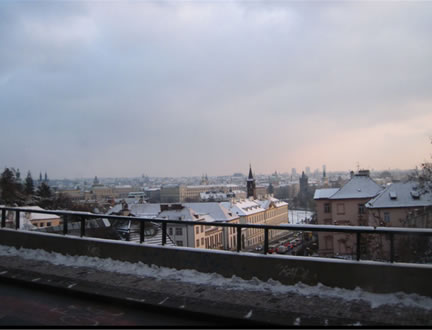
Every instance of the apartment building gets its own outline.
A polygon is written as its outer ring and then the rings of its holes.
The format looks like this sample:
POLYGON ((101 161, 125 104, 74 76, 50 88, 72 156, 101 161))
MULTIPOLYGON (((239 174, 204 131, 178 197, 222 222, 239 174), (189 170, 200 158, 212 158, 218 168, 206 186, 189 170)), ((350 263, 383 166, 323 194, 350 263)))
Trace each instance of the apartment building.
POLYGON ((134 203, 128 204, 124 202, 115 206, 107 213, 110 214, 128 215, 140 217, 185 221, 196 221, 199 225, 192 226, 184 224, 169 224, 167 227, 167 232, 170 239, 175 245, 188 247, 218 249, 231 250, 236 249, 236 232, 234 227, 224 227, 214 226, 211 224, 216 222, 235 223, 239 223, 239 217, 231 213, 220 204, 215 202, 203 203, 178 203, 170 204, 148 203, 134 203))
MULTIPOLYGON (((325 189, 317 189, 313 198, 316 202, 317 214, 317 222, 321 225, 332 225, 357 226, 368 225, 368 218, 367 209, 365 204, 378 195, 383 189, 380 185, 376 184, 369 176, 369 171, 362 170, 357 174, 353 174, 350 180, 340 189, 329 188, 325 189)), ((353 256, 356 252, 356 239, 355 235, 346 233, 335 233, 327 232, 318 234, 319 242, 319 254, 323 256, 353 256)))
POLYGON ((225 185, 201 185, 189 186, 173 184, 162 186, 160 192, 160 199, 162 203, 172 203, 195 202, 201 201, 200 194, 205 193, 224 193, 226 194, 235 190, 239 190, 239 186, 231 184, 225 185))
MULTIPOLYGON (((243 200, 228 202, 221 202, 222 205, 240 218, 240 223, 247 224, 278 225, 288 223, 288 204, 273 197, 269 197, 266 199, 259 200, 250 198, 243 200)), ((262 245, 264 242, 264 229, 249 228, 242 231, 242 247, 246 248, 258 245, 262 245)), ((269 240, 276 239, 284 234, 284 231, 270 230, 269 233, 269 240)))
MULTIPOLYGON (((403 227, 432 228, 432 192, 421 192, 417 187, 417 182, 397 182, 388 186, 377 196, 365 204, 368 211, 368 221, 370 226, 403 227)), ((369 251, 376 259, 388 259, 390 252, 390 240, 388 235, 375 235, 371 237, 369 251)), ((396 235, 394 244, 398 254, 402 254, 407 248, 404 244, 408 237, 404 236, 396 235)), ((417 236, 416 239, 422 239, 417 236)))

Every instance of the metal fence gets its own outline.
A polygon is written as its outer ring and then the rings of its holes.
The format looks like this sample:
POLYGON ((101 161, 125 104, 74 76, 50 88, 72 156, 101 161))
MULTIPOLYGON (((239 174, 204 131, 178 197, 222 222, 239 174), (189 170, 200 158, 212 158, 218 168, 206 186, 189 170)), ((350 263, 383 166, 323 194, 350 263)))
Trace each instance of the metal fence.
POLYGON ((361 255, 361 235, 366 234, 389 235, 390 241, 390 262, 394 262, 394 235, 407 235, 432 236, 432 229, 418 228, 384 227, 358 226, 316 225, 301 225, 293 224, 271 225, 247 224, 242 224, 219 222, 203 223, 194 221, 184 220, 173 220, 153 218, 124 216, 100 214, 95 214, 87 212, 81 212, 58 210, 39 210, 11 207, 0 207, 1 213, 1 221, 0 228, 6 227, 6 211, 10 211, 15 212, 15 230, 20 228, 20 212, 29 213, 54 214, 63 217, 63 235, 68 234, 68 222, 75 220, 81 222, 80 231, 80 237, 85 236, 85 224, 86 220, 98 218, 103 218, 117 220, 121 220, 136 221, 140 223, 140 243, 144 243, 144 230, 146 222, 153 222, 161 224, 162 232, 162 245, 166 245, 167 235, 167 224, 178 224, 190 226, 203 225, 222 227, 232 227, 237 235, 236 238, 237 242, 236 246, 237 252, 241 252, 241 233, 243 228, 254 228, 264 230, 264 254, 267 254, 269 247, 269 230, 305 231, 314 232, 339 232, 352 234, 356 234, 356 259, 360 261, 361 255))

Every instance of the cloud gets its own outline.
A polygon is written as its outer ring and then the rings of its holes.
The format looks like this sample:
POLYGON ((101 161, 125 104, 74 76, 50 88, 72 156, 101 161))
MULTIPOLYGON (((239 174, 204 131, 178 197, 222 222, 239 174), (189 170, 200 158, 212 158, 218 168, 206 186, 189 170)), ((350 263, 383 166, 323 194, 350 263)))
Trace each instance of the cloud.
POLYGON ((390 145, 413 143, 412 157, 427 153, 427 137, 423 147, 420 136, 431 134, 425 126, 418 134, 418 120, 429 118, 432 68, 429 63, 432 56, 430 2, 384 2, 232 2, 42 2, 38 3, 5 1, 0 4, 0 107, 3 121, 9 126, 0 132, 0 147, 4 150, 3 165, 35 170, 46 169, 54 176, 125 176, 146 173, 153 175, 229 174, 247 167, 249 161, 256 165, 257 172, 284 171, 294 167, 319 167, 324 161, 336 169, 346 168, 358 161, 378 168, 414 166, 400 158, 382 157, 390 145), (376 136, 376 143, 364 143, 364 136, 376 136), (348 152, 350 145, 358 145, 358 153, 348 152), (328 155, 319 150, 332 150, 328 155))

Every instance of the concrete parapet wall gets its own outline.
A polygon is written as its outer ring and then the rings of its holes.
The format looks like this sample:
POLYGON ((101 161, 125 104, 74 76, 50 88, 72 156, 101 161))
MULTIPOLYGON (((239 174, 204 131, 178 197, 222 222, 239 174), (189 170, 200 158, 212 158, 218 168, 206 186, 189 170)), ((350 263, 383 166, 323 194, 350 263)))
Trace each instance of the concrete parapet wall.
POLYGON ((140 245, 135 243, 91 238, 85 238, 30 232, 17 231, 10 229, 0 229, 0 244, 19 248, 38 249, 70 255, 85 255, 131 262, 141 262, 146 264, 179 269, 194 269, 201 272, 217 273, 227 277, 236 276, 246 279, 256 278, 265 281, 271 278, 285 284, 294 284, 300 282, 311 285, 321 283, 327 286, 351 289, 358 287, 371 292, 385 293, 402 291, 408 293, 416 293, 426 296, 432 296, 432 287, 429 282, 432 277, 432 265, 401 264, 361 261, 360 262, 322 258, 301 257, 270 255, 265 256, 249 253, 242 253, 183 248, 175 248, 147 245, 140 245))

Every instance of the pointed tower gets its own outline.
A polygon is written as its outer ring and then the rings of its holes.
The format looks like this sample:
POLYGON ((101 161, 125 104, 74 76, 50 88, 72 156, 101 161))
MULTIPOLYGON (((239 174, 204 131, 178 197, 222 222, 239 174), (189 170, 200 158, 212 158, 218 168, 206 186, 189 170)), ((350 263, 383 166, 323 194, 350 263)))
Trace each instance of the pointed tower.
POLYGON ((251 166, 250 164, 249 176, 248 174, 247 185, 247 198, 252 197, 255 199, 256 199, 256 189, 255 180, 252 174, 252 171, 251 166))

